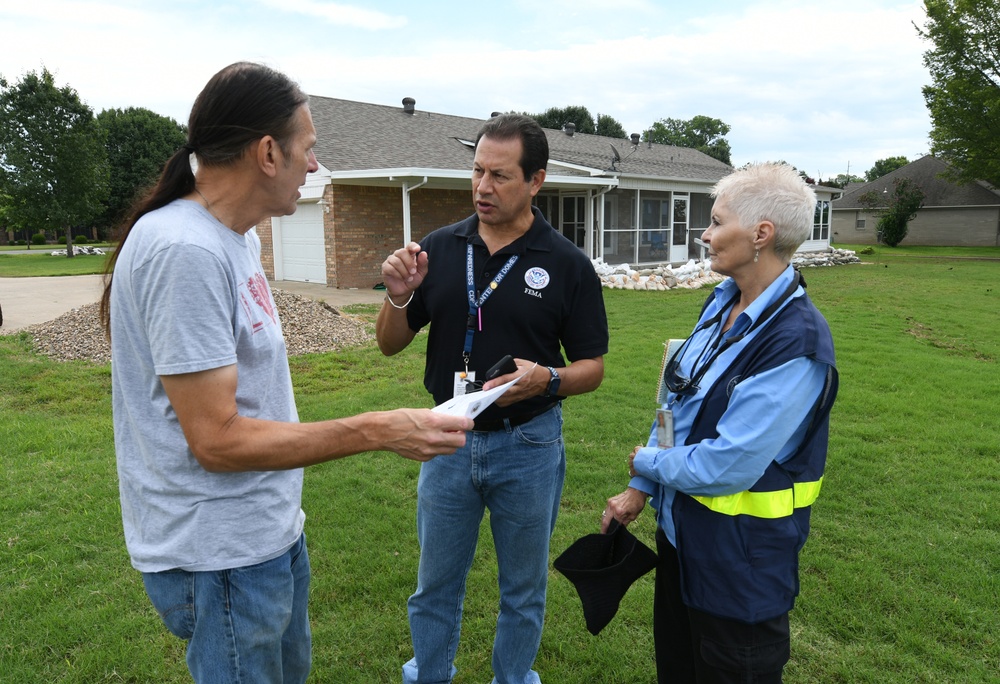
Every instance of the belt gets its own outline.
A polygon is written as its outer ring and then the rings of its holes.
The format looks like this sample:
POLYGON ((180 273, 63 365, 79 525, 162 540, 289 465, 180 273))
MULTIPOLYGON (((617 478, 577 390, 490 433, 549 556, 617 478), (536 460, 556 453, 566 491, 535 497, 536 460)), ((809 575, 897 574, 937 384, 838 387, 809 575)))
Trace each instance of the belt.
POLYGON ((483 432, 500 430, 508 427, 514 427, 525 423, 534 418, 539 416, 555 407, 559 402, 548 404, 534 410, 504 418, 494 419, 485 419, 475 418, 473 431, 479 431, 483 432))

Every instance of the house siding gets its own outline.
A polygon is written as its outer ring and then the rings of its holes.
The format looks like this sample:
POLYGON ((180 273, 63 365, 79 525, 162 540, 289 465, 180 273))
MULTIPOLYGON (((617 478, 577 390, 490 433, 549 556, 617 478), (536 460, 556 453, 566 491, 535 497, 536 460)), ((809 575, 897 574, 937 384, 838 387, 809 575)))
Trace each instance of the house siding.
MULTIPOLYGON (((976 207, 946 208, 924 207, 909 224, 904 244, 930 246, 1000 246, 1000 207, 976 207)), ((834 242, 849 244, 875 244, 878 218, 872 213, 856 209, 834 209, 832 226, 834 242), (858 219, 865 219, 865 228, 858 230, 855 225, 858 219)))

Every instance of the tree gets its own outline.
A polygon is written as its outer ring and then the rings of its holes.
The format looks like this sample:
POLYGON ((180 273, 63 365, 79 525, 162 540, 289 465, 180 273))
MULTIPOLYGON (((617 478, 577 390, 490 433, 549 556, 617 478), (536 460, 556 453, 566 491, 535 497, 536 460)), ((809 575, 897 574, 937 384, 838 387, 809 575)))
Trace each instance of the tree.
POLYGON ((830 187, 845 188, 848 184, 855 183, 862 183, 866 180, 853 174, 841 173, 835 177, 819 181, 819 185, 830 187))
POLYGON ((561 130, 566 123, 573 123, 577 132, 615 138, 627 138, 626 133, 621 123, 609 115, 599 114, 595 120, 586 107, 582 106, 569 106, 564 108, 553 107, 540 114, 524 113, 536 120, 544 128, 561 130))
POLYGON ((139 193, 157 180, 158 175, 166 162, 186 141, 186 129, 171 118, 162 116, 144 108, 129 108, 124 110, 116 109, 104 110, 97 117, 97 123, 105 136, 107 155, 110 169, 109 182, 109 194, 105 210, 99 218, 99 224, 105 228, 113 227, 122 221, 139 193))
POLYGON ((541 114, 526 114, 534 119, 544 128, 561 130, 566 123, 574 123, 576 132, 591 134, 595 133, 596 127, 595 120, 587 108, 583 106, 569 106, 564 108, 552 107, 541 114))
POLYGON ((656 143, 696 149, 727 164, 731 164, 731 148, 729 143, 724 137, 732 128, 720 120, 706 116, 698 115, 687 121, 678 119, 668 118, 655 122, 643 135, 643 140, 656 143))
POLYGON ((596 123, 596 134, 607 137, 619 139, 623 139, 627 137, 625 130, 619 121, 608 115, 599 114, 596 123))
POLYGON ((880 178, 897 169, 907 165, 909 162, 905 156, 896 156, 878 160, 874 164, 872 168, 865 172, 865 181, 871 182, 880 178))
POLYGON ((911 179, 903 177, 893 181, 894 190, 891 196, 871 190, 858 197, 858 202, 873 212, 878 218, 876 228, 881 239, 888 247, 896 247, 907 235, 908 225, 923 205, 924 193, 911 179))
POLYGON ((6 196, 8 203, 4 211, 5 220, 19 228, 65 230, 67 238, 67 256, 73 256, 71 227, 90 222, 102 209, 102 204, 107 195, 108 169, 106 150, 92 111, 68 85, 57 89, 52 74, 44 68, 41 74, 30 72, 15 86, 0 77, 0 196, 6 196))
POLYGON ((918 35, 934 44, 933 48, 924 53, 924 64, 929 70, 932 83, 922 89, 932 123, 930 135, 932 153, 941 156, 953 166, 951 177, 958 182, 986 181, 1000 188, 1000 38, 1000 0, 924 0, 928 20, 923 30, 917 27, 918 35))

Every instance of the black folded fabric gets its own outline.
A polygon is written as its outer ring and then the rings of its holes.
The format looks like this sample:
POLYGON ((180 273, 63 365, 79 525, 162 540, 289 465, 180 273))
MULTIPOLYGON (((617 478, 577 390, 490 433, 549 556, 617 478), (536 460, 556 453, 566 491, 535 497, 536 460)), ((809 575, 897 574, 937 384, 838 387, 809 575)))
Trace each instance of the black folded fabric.
POLYGON ((608 534, 589 534, 577 540, 555 560, 554 567, 574 584, 582 603, 587 629, 596 636, 614 617, 627 590, 640 577, 654 568, 657 562, 657 554, 628 531, 626 527, 613 520, 608 534))

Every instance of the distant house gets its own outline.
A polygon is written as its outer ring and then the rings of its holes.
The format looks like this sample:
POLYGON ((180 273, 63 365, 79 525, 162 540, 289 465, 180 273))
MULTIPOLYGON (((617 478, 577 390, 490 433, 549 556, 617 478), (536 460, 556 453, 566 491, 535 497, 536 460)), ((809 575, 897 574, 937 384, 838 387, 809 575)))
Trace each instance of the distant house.
MULTIPOLYGON (((404 99, 402 108, 311 96, 310 106, 319 138, 315 151, 321 169, 306 180, 296 214, 267 221, 256 227, 262 242, 264 267, 273 279, 319 282, 338 288, 370 288, 381 281, 380 266, 386 255, 411 240, 418 240, 434 229, 472 215, 471 176, 475 136, 485 120, 419 111, 411 98, 404 99)), ((685 261, 702 256, 699 238, 709 222, 712 201, 708 194, 715 182, 732 171, 732 167, 695 150, 641 142, 637 133, 626 140, 576 133, 571 123, 562 131, 546 130, 551 151, 546 180, 535 202, 547 219, 591 258, 632 265, 685 261)), ((829 201, 837 189, 818 188, 817 224, 812 239, 802 249, 828 249, 830 234, 829 201)))
POLYGON ((927 155, 870 183, 852 185, 845 189, 843 196, 833 202, 833 241, 850 244, 875 244, 877 217, 858 202, 861 196, 870 191, 891 195, 894 181, 901 178, 910 178, 925 194, 924 205, 909 225, 904 243, 908 245, 981 246, 1000 246, 1000 191, 983 182, 959 185, 943 178, 942 174, 948 169, 947 163, 931 155, 927 155))

